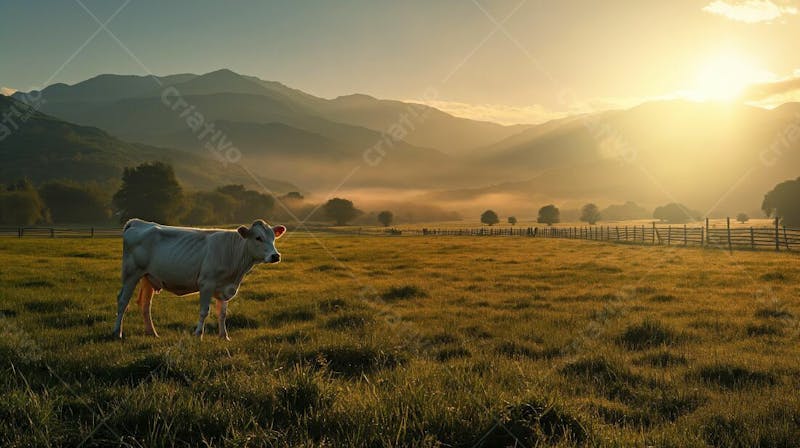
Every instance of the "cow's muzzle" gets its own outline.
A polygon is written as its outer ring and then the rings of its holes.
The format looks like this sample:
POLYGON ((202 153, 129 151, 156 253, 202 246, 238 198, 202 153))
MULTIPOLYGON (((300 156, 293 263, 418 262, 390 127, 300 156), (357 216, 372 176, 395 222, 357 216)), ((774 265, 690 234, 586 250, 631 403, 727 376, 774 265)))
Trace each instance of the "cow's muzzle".
POLYGON ((276 253, 277 254, 272 254, 266 261, 269 263, 276 263, 280 262, 281 258, 281 255, 276 253))

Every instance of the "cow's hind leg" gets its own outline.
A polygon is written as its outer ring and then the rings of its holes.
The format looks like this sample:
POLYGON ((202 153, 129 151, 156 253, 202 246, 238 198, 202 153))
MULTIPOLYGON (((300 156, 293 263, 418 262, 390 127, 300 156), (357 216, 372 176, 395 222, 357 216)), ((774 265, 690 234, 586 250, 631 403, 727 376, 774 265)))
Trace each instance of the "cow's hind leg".
POLYGON ((145 275, 140 282, 140 289, 137 301, 143 316, 145 327, 145 335, 152 336, 159 337, 154 327, 151 316, 151 306, 154 293, 154 288, 145 275))
POLYGON ((135 288, 139 280, 139 276, 129 276, 123 280, 123 285, 118 295, 117 302, 117 312, 116 321, 113 333, 114 336, 118 338, 122 338, 122 325, 125 311, 131 298, 135 288))
POLYGON ((195 330, 194 335, 202 338, 204 331, 204 324, 205 320, 209 313, 210 303, 212 298, 213 292, 213 288, 209 289, 205 289, 201 288, 200 293, 200 306, 199 319, 198 324, 195 330))

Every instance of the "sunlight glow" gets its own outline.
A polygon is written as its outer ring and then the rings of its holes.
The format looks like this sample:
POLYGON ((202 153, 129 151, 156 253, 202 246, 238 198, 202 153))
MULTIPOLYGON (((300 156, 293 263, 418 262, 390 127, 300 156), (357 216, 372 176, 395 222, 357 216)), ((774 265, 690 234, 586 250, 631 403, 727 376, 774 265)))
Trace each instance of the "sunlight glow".
POLYGON ((702 101, 719 101, 730 102, 739 98, 747 86, 756 83, 766 82, 774 79, 774 75, 760 68, 746 58, 736 53, 728 52, 716 55, 706 60, 698 70, 690 96, 694 99, 702 101))

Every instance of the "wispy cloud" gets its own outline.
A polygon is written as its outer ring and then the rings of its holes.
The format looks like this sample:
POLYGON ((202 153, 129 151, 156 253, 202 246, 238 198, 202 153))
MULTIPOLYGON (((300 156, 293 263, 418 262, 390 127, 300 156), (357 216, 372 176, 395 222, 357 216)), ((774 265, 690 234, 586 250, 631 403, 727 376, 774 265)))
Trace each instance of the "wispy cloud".
MULTIPOLYGON (((508 125, 517 124, 533 124, 540 123, 567 115, 566 113, 549 110, 540 105, 522 106, 515 106, 492 104, 472 104, 454 101, 432 100, 423 102, 427 105, 433 107, 455 116, 476 120, 487 121, 508 125)), ((408 100, 412 102, 421 102, 418 100, 408 100)))
POLYGON ((730 19, 736 21, 747 23, 751 23, 772 22, 784 16, 798 14, 798 8, 792 5, 783 3, 779 1, 777 4, 771 0, 715 0, 704 7, 703 11, 730 19))
POLYGON ((4 87, 0 87, 0 95, 9 96, 13 95, 17 90, 2 86, 4 87))
POLYGON ((800 101, 800 68, 791 75, 773 82, 754 84, 748 87, 742 94, 742 99, 750 103, 767 107, 774 107, 787 102, 800 101))
POLYGON ((578 103, 566 104, 563 110, 552 110, 541 105, 517 106, 494 104, 475 104, 453 101, 438 100, 422 101, 418 99, 406 100, 413 103, 422 103, 458 117, 476 120, 493 122, 506 125, 523 124, 539 124, 552 120, 582 114, 588 114, 602 111, 627 109, 649 101, 659 101, 675 99, 679 97, 678 95, 661 95, 645 97, 604 97, 592 98, 578 103))

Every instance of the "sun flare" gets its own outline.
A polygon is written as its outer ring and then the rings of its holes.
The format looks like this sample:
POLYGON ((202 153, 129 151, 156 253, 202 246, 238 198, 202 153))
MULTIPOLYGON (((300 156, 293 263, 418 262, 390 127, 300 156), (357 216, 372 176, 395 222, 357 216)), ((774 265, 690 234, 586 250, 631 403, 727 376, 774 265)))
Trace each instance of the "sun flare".
POLYGON ((705 101, 722 101, 729 102, 738 99, 749 85, 769 81, 773 76, 745 57, 733 52, 717 54, 705 60, 701 65, 697 72, 691 96, 698 100, 705 101))

